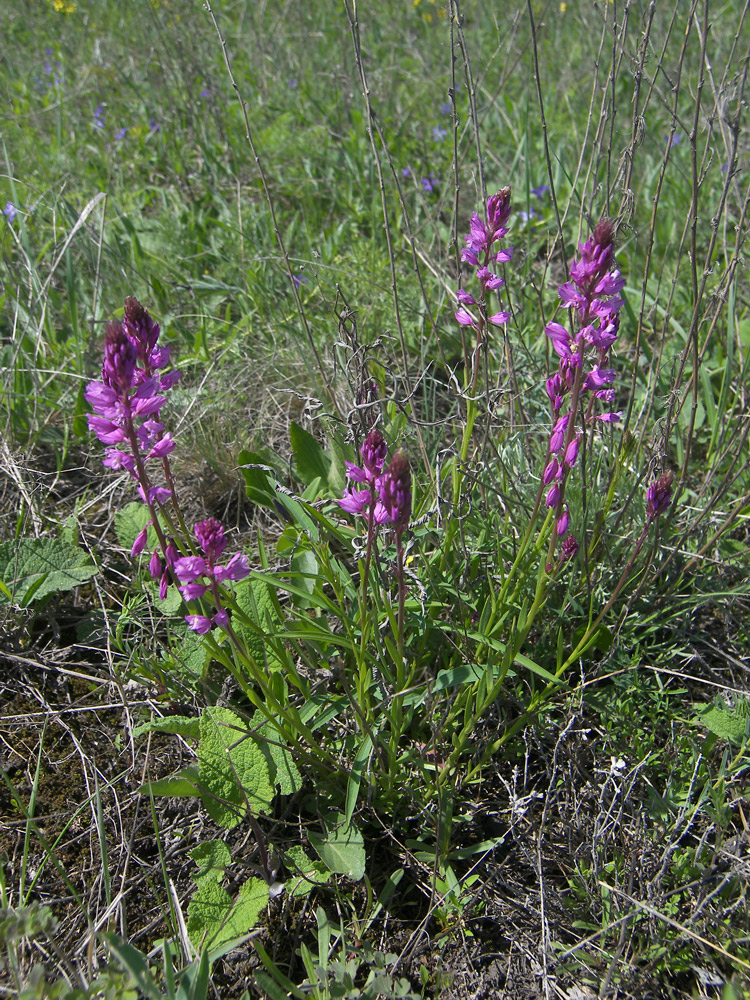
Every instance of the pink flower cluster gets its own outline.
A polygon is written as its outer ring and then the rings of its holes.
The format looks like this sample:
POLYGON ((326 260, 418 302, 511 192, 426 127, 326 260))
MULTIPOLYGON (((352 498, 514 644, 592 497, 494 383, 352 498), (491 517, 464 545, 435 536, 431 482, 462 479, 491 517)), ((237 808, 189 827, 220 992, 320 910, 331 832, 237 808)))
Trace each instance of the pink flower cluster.
POLYGON ((543 475, 543 483, 549 487, 546 497, 547 507, 557 510, 557 535, 564 536, 568 529, 568 511, 562 505, 565 481, 578 456, 581 438, 575 427, 575 414, 582 398, 589 393, 585 421, 596 419, 606 422, 619 421, 622 413, 611 411, 594 413, 594 404, 597 399, 610 405, 614 400, 615 371, 608 367, 610 350, 619 333, 619 313, 625 301, 619 295, 626 281, 614 266, 614 228, 610 220, 604 218, 597 225, 588 241, 579 245, 580 259, 573 262, 570 269, 571 280, 560 285, 558 293, 564 307, 571 310, 571 330, 557 322, 550 322, 545 329, 559 358, 558 370, 546 383, 547 393, 553 408, 554 420, 549 442, 548 459, 543 475), (595 354, 590 361, 585 357, 592 349, 595 354))
POLYGON ((492 271, 490 264, 510 262, 513 255, 513 247, 502 249, 495 246, 508 232, 507 224, 511 211, 510 188, 506 186, 488 199, 486 217, 483 221, 476 212, 472 215, 469 233, 466 238, 466 246, 461 253, 461 260, 476 269, 476 276, 480 283, 480 296, 478 300, 470 293, 462 289, 458 290, 457 297, 460 307, 455 314, 456 321, 463 326, 469 326, 481 333, 487 321, 494 325, 505 325, 510 319, 510 314, 502 310, 487 318, 485 300, 488 292, 495 291, 503 286, 505 280, 492 271), (478 308, 478 318, 469 311, 466 306, 478 308))
POLYGON ((250 572, 247 557, 242 553, 234 554, 225 565, 220 565, 215 561, 220 558, 226 547, 223 526, 213 517, 195 523, 194 534, 205 556, 186 556, 177 558, 174 564, 174 572, 181 583, 180 592, 186 601, 201 599, 210 591, 216 605, 215 614, 211 617, 197 614, 185 616, 191 629, 201 634, 207 633, 214 625, 226 628, 228 624, 228 615, 221 602, 219 583, 243 580, 250 572))
MULTIPOLYGON (((157 373, 169 364, 169 346, 158 347, 160 329, 137 299, 130 297, 126 299, 123 321, 112 321, 107 328, 101 381, 93 381, 86 388, 85 395, 94 412, 88 415, 89 427, 107 448, 103 464, 111 469, 127 471, 136 483, 140 497, 148 505, 152 520, 137 534, 130 554, 134 559, 144 551, 148 540, 148 527, 152 524, 159 541, 150 558, 148 566, 152 578, 159 581, 159 596, 164 601, 171 582, 179 582, 180 592, 186 601, 200 600, 210 594, 215 606, 214 615, 193 614, 185 616, 190 628, 202 634, 215 626, 228 628, 228 614, 222 605, 220 587, 223 582, 241 580, 250 573, 247 557, 236 554, 224 566, 217 563, 226 546, 223 528, 213 517, 195 524, 195 536, 205 555, 181 555, 176 540, 164 533, 161 522, 165 513, 156 506, 170 502, 181 524, 168 456, 175 447, 174 439, 158 418, 166 400, 165 394, 177 381, 181 374, 174 370, 162 375, 157 373), (152 486, 146 463, 155 458, 161 459, 167 486, 152 486)), ((189 551, 192 545, 184 538, 180 545, 189 551)))
POLYGON ((336 501, 347 512, 372 518, 377 525, 392 524, 396 532, 401 532, 408 524, 412 506, 411 477, 408 458, 402 448, 398 449, 393 455, 388 467, 383 471, 387 454, 387 447, 383 434, 376 428, 372 428, 361 447, 363 466, 356 466, 353 462, 346 461, 347 477, 354 482, 365 484, 365 489, 346 489, 342 498, 336 501))
POLYGON ((167 502, 171 492, 166 487, 150 486, 145 473, 145 463, 155 458, 164 458, 173 450, 175 443, 170 433, 165 433, 159 414, 166 400, 164 394, 179 380, 180 372, 173 370, 161 376, 157 372, 169 364, 169 347, 156 349, 159 328, 136 298, 129 297, 126 301, 123 322, 112 321, 107 328, 101 381, 91 381, 84 392, 94 412, 88 415, 89 427, 103 444, 109 445, 102 464, 116 470, 126 470, 138 482, 140 495, 145 502, 167 502))

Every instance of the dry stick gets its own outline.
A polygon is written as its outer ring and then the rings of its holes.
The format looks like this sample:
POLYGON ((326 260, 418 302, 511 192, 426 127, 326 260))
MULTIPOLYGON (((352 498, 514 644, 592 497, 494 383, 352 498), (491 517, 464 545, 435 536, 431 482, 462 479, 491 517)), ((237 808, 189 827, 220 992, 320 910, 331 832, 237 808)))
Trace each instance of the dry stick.
POLYGON ((616 83, 620 75, 623 57, 629 17, 629 4, 625 3, 623 23, 620 32, 621 44, 618 45, 618 36, 616 18, 616 6, 614 10, 614 18, 612 37, 612 51, 610 81, 610 100, 611 114, 609 120, 609 133, 607 157, 606 204, 607 215, 611 215, 610 206, 612 151, 614 140, 614 124, 616 116, 616 83))
POLYGON ((424 283, 419 263, 419 255, 417 251, 416 241, 411 224, 411 220, 396 169, 390 152, 377 119, 373 119, 373 125, 376 131, 389 167, 397 194, 406 230, 406 238, 412 254, 413 268, 419 285, 421 297, 428 319, 435 334, 442 362, 447 372, 450 370, 448 364, 440 338, 437 334, 437 326, 424 283))
MULTIPOLYGON (((697 402, 697 389, 699 366, 703 359, 711 335, 718 319, 718 310, 710 327, 702 348, 698 351, 699 305, 703 298, 708 277, 711 271, 711 261, 718 236, 718 218, 724 211, 729 188, 729 178, 727 178, 713 222, 712 233, 706 253, 703 273, 701 278, 700 287, 697 287, 697 268, 694 253, 692 261, 692 268, 695 280, 694 293, 696 297, 689 335, 693 342, 693 369, 687 388, 692 385, 693 405, 688 432, 688 443, 680 482, 684 481, 692 438, 697 402)), ((750 187, 742 208, 741 217, 736 229, 737 233, 734 258, 737 262, 744 241, 744 222, 746 218, 750 201, 750 187)), ((687 361, 687 347, 683 354, 678 374, 673 382, 675 392, 687 361)), ((694 145, 694 135, 697 128, 698 110, 700 90, 696 99, 696 111, 691 139, 691 149, 694 145)), ((670 553, 659 572, 663 572, 672 561, 678 548, 670 553)), ((683 533, 679 549, 687 537, 692 527, 690 524, 683 533)), ((694 168, 694 183, 699 187, 702 182, 697 180, 695 163, 697 158, 693 154, 694 168)), ((669 513, 670 524, 675 515, 676 504, 669 513)), ((678 408, 678 414, 687 398, 686 394, 678 408)), ((705 55, 705 33, 701 41, 705 55)), ((746 72, 743 77, 743 87, 747 77, 746 72)))
MULTIPOLYGON (((562 222, 559 211, 554 183, 546 120, 540 78, 536 30, 531 1, 527 0, 527 7, 532 39, 532 48, 534 67, 534 78, 542 128, 542 136, 550 191, 557 223, 558 234, 556 239, 559 240, 561 248, 564 254, 564 239, 562 222)), ((550 258, 554 253, 556 242, 549 251, 550 258)))
MULTIPOLYGON (((666 144, 665 153, 652 200, 652 209, 643 272, 638 320, 634 350, 636 357, 640 356, 644 325, 648 282, 655 239, 656 217, 669 159, 669 153, 677 119, 677 105, 680 92, 680 80, 690 33, 688 29, 685 33, 677 67, 678 76, 672 87, 673 99, 671 110, 672 130, 666 144)), ((638 375, 638 368, 634 365, 626 415, 623 424, 626 429, 629 425, 635 398, 635 391, 638 375)), ((644 107, 644 114, 655 86, 652 80, 644 107)), ((644 420, 638 450, 642 448, 646 425, 644 420)), ((666 41, 660 57, 660 65, 663 60, 666 47, 666 41)), ((678 261, 681 257, 681 249, 684 244, 685 233, 683 233, 678 261)), ((664 319, 664 327, 668 324, 668 312, 664 319)), ((692 13, 698 0, 693 0, 692 13)), ((667 34, 671 34, 674 19, 667 34)), ((660 355, 664 345, 663 333, 660 355)), ((673 283, 677 284, 677 274, 673 283)))
MULTIPOLYGON (((595 178, 601 151, 603 133, 607 118, 607 87, 602 89, 602 95, 599 107, 599 116, 592 144, 592 151, 589 157, 582 189, 584 193, 580 198, 579 223, 579 241, 583 236, 583 229, 592 226, 593 207, 596 194, 596 181, 592 186, 591 177, 595 178), (585 192, 589 192, 589 207, 587 210, 585 192)), ((608 34, 606 16, 603 20, 598 52, 594 64, 594 71, 586 132, 581 147, 579 166, 583 161, 587 147, 587 137, 591 128, 596 95, 599 88, 599 77, 600 65, 605 49, 605 44, 608 34)), ((570 191, 575 192, 578 188, 578 169, 570 191)), ((564 225, 573 202, 571 195, 563 220, 564 225)))
POLYGON ((655 907, 631 896, 615 886, 599 880, 599 885, 627 900, 630 904, 646 912, 676 929, 693 940, 714 951, 745 968, 750 970, 750 963, 729 952, 720 946, 696 933, 683 924, 661 912, 655 907))
MULTIPOLYGON (((707 276, 705 270, 699 294, 697 263, 698 246, 697 233, 700 183, 699 179, 697 153, 697 137, 703 89, 707 35, 707 30, 701 40, 701 59, 698 84, 694 106, 694 115, 690 138, 691 179, 690 234, 690 272, 693 300, 693 311, 688 337, 692 345, 692 405, 684 452, 683 464, 675 490, 675 500, 680 496, 682 484, 686 481, 692 451, 694 430, 699 398, 698 372, 699 368, 698 332, 700 321, 700 306, 707 276)), ((708 12, 709 0, 704 0, 704 18, 708 28, 708 12)), ((687 359, 688 351, 686 345, 680 370, 681 375, 687 359)))
MULTIPOLYGON (((487 192, 476 102, 476 88, 470 59, 462 26, 462 18, 457 0, 449 0, 449 14, 451 25, 451 62, 452 80, 454 72, 453 25, 456 26, 463 61, 473 129, 483 211, 487 203, 487 192)), ((509 412, 511 434, 515 428, 515 408, 519 407, 519 425, 524 426, 526 422, 521 402, 521 397, 516 374, 512 348, 507 333, 507 327, 503 327, 503 341, 506 364, 513 392, 512 405, 509 412)), ((485 454, 489 427, 490 399, 490 387, 487 343, 485 339, 486 399, 488 418, 481 455, 485 454)), ((456 175, 456 231, 457 277, 460 277, 460 257, 458 252, 458 174, 457 153, 454 139, 454 160, 456 175)), ((523 444, 528 463, 532 464, 530 448, 524 436, 523 444)), ((468 371, 469 359, 468 354, 464 345, 465 366, 468 371)), ((474 358, 478 367, 478 357, 474 358)))
POLYGON ((234 76, 226 43, 209 0, 205 0, 204 7, 211 19, 219 39, 225 64, 232 87, 240 104, 246 131, 246 139, 251 151, 263 188, 271 219, 276 240, 285 263, 287 275, 290 281, 298 310, 310 347, 324 381, 331 405, 337 410, 335 398, 309 326, 293 274, 289 257, 278 225, 273 201, 264 170, 252 135, 245 101, 242 97, 234 76))
MULTIPOLYGON (((344 0, 346 12, 349 22, 357 65, 363 90, 368 125, 367 130, 375 162, 379 186, 383 219, 383 226, 387 244, 395 318, 399 336, 403 367, 403 377, 407 398, 412 398, 413 392, 409 375, 409 368, 399 300, 394 252, 391 237, 389 217, 381 160, 375 137, 376 130, 374 113, 370 97, 370 91, 361 48, 357 7, 357 0, 352 0, 352 8, 348 0, 344 0)), ((425 469, 431 468, 419 421, 415 421, 414 425, 425 469)), ((380 136, 382 142, 382 133, 377 130, 380 136)))
POLYGON ((640 95, 647 51, 656 5, 655 0, 651 0, 647 15, 647 20, 641 38, 640 48, 633 75, 634 84, 633 111, 630 145, 622 153, 620 170, 612 183, 617 184, 622 176, 622 195, 620 208, 618 214, 618 222, 624 221, 626 214, 628 219, 632 217, 635 198, 631 188, 635 155, 635 150, 642 140, 645 123, 640 109, 640 95))

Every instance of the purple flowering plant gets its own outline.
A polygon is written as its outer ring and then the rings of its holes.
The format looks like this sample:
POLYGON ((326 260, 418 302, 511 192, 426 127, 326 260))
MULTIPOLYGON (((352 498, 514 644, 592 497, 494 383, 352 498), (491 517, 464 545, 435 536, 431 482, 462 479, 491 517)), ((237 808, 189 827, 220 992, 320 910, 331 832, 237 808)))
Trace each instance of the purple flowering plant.
POLYGON ((624 301, 620 294, 626 281, 614 263, 614 227, 610 220, 604 218, 596 226, 589 240, 579 245, 580 256, 570 265, 570 279, 559 286, 558 295, 570 318, 566 326, 554 320, 547 324, 545 331, 559 360, 557 371, 547 380, 546 389, 552 412, 552 428, 549 437, 547 459, 541 481, 547 489, 545 500, 547 508, 554 512, 555 528, 550 544, 549 557, 551 562, 556 538, 566 537, 570 520, 565 500, 565 488, 570 471, 576 465, 584 436, 595 421, 611 424, 619 422, 623 413, 608 408, 614 403, 616 371, 610 367, 610 353, 619 335, 620 313, 624 301), (579 409, 583 415, 581 427, 578 423, 579 409))
POLYGON ((188 603, 213 601, 213 614, 191 612, 185 616, 189 628, 203 635, 215 626, 229 631, 229 618, 220 584, 245 578, 250 571, 246 555, 236 554, 223 566, 217 562, 227 545, 222 525, 211 518, 196 523, 194 534, 202 555, 193 553, 177 495, 169 456, 177 444, 160 417, 170 389, 179 381, 180 371, 169 368, 170 348, 159 344, 160 328, 137 298, 126 298, 123 320, 109 322, 105 338, 102 378, 88 384, 84 394, 93 411, 88 415, 89 428, 106 447, 104 466, 129 474, 139 497, 148 509, 149 521, 136 537, 131 550, 132 559, 141 555, 148 544, 148 527, 152 527, 158 539, 147 564, 152 577, 159 582, 159 597, 164 600, 171 584, 176 585, 188 603), (160 468, 159 483, 153 469, 160 468))
MULTIPOLYGON (((335 502, 346 512, 362 517, 367 525, 366 555, 362 576, 362 606, 366 603, 370 570, 378 529, 384 526, 392 531, 396 547, 396 576, 398 592, 398 607, 396 633, 399 649, 403 650, 406 583, 404 568, 404 533, 408 527, 412 509, 412 481, 408 456, 403 449, 397 449, 386 466, 387 444, 381 431, 375 427, 370 430, 361 447, 362 467, 346 460, 346 476, 352 484, 345 489, 343 496, 335 502)), ((396 676, 401 677, 400 665, 404 659, 401 654, 397 660, 396 676)))
POLYGON ((170 347, 160 343, 160 328, 137 298, 127 298, 122 319, 107 324, 101 378, 90 382, 84 392, 91 409, 87 419, 90 429, 105 447, 104 467, 129 475, 137 496, 147 509, 148 521, 135 537, 130 554, 135 561, 148 550, 151 528, 156 540, 146 564, 149 575, 158 583, 159 599, 165 601, 170 592, 179 594, 185 604, 183 617, 189 630, 202 637, 214 658, 224 665, 244 693, 276 729, 284 745, 295 746, 301 759, 331 768, 331 756, 288 703, 284 688, 269 676, 263 652, 267 640, 261 626, 245 605, 238 604, 233 586, 247 580, 251 573, 248 557, 241 551, 228 555, 228 539, 223 525, 212 516, 198 520, 191 532, 186 525, 178 499, 170 457, 177 444, 162 415, 168 394, 180 378, 180 371, 170 367, 170 347))
MULTIPOLYGON (((504 651, 492 682, 484 691, 461 694, 456 701, 456 712, 463 712, 464 723, 454 740, 447 767, 457 766, 480 719, 500 694, 509 670, 522 652, 534 623, 546 608, 550 587, 562 568, 577 562, 580 542, 566 498, 571 472, 582 465, 582 453, 595 451, 597 428, 617 426, 623 414, 616 407, 616 369, 611 360, 619 333, 625 281, 615 261, 615 232, 613 222, 602 218, 586 241, 580 243, 568 277, 559 287, 558 296, 567 318, 548 321, 545 330, 557 361, 556 370, 547 378, 545 387, 550 409, 550 428, 536 496, 527 525, 515 547, 515 556, 482 614, 483 642, 503 641, 504 651), (534 595, 524 608, 523 620, 508 633, 507 622, 529 584, 534 595)), ((459 288, 456 321, 463 327, 473 329, 477 337, 474 360, 464 384, 473 391, 477 382, 477 353, 491 325, 505 325, 510 318, 505 311, 490 317, 489 294, 504 284, 490 267, 493 260, 503 263, 510 259, 510 251, 496 249, 496 242, 507 234, 510 211, 510 190, 505 188, 489 199, 484 219, 475 212, 462 256, 479 281, 480 293, 459 288)), ((650 530, 672 501, 672 474, 668 471, 648 486, 644 524, 620 577, 607 600, 590 617, 587 627, 568 655, 560 655, 554 678, 532 696, 526 711, 487 752, 494 752, 551 696, 557 682, 595 639, 603 620, 628 582, 650 530)), ((469 441, 476 412, 476 396, 465 393, 466 416, 464 436, 453 476, 453 509, 459 509, 464 479, 461 469, 470 457, 469 441)), ((444 548, 446 553, 453 547, 456 531, 449 511, 444 548)), ((526 658, 529 669, 540 669, 526 658)))

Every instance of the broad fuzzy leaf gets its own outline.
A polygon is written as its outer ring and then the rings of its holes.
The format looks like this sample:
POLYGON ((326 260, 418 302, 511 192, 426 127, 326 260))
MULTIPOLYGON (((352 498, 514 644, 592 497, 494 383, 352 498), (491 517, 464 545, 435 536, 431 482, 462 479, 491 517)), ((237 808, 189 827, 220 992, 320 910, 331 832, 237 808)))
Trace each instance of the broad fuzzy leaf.
POLYGON ((253 739, 243 738, 248 726, 229 709, 212 707, 206 709, 201 717, 201 739, 198 752, 201 781, 204 790, 204 802, 209 813, 216 822, 228 829, 235 827, 246 811, 248 799, 252 808, 265 812, 274 793, 266 757, 253 739))
POLYGON ((740 745, 744 742, 747 729, 747 719, 741 710, 742 702, 733 710, 722 704, 713 704, 699 709, 698 723, 706 727, 709 731, 735 745, 740 745))
POLYGON ((133 731, 133 738, 137 738, 151 732, 161 732, 179 735, 185 738, 198 740, 200 736, 200 720, 198 716, 193 717, 181 716, 167 716, 153 719, 136 727, 133 731))
POLYGON ((249 725, 228 709, 215 707, 206 709, 201 718, 201 740, 198 752, 201 785, 204 790, 204 801, 209 814, 226 829, 232 829, 245 813, 248 805, 256 813, 268 813, 279 786, 282 794, 291 794, 301 788, 301 776, 289 752, 277 744, 278 735, 261 715, 257 714, 249 725))
MULTIPOLYGON (((54 593, 68 591, 84 583, 97 573, 97 568, 85 551, 60 540, 47 538, 29 539, 23 538, 16 541, 7 541, 0 544, 0 578, 11 595, 13 603, 23 606, 33 601, 38 601, 54 593)), ((0 604, 7 601, 4 591, 0 591, 0 604)))
POLYGON ((242 887, 235 901, 217 881, 210 879, 203 879, 188 908, 187 930, 190 940, 198 950, 204 942, 215 949, 223 943, 241 937, 254 927, 269 898, 268 884, 259 879, 249 879, 242 887))
POLYGON ((222 879, 224 871, 231 862, 231 855, 228 847, 223 841, 214 840, 201 843, 190 852, 190 857, 197 863, 199 871, 193 876, 199 885, 206 879, 217 882, 222 879))

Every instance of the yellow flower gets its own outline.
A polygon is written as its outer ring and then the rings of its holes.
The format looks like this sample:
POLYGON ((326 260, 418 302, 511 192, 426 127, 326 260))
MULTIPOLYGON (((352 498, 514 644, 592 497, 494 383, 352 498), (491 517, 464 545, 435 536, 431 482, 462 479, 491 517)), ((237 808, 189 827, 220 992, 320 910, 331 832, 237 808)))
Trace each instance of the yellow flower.
POLYGON ((567 3, 563 2, 561 2, 559 6, 559 9, 561 13, 562 13, 566 12, 567 8, 567 3))

